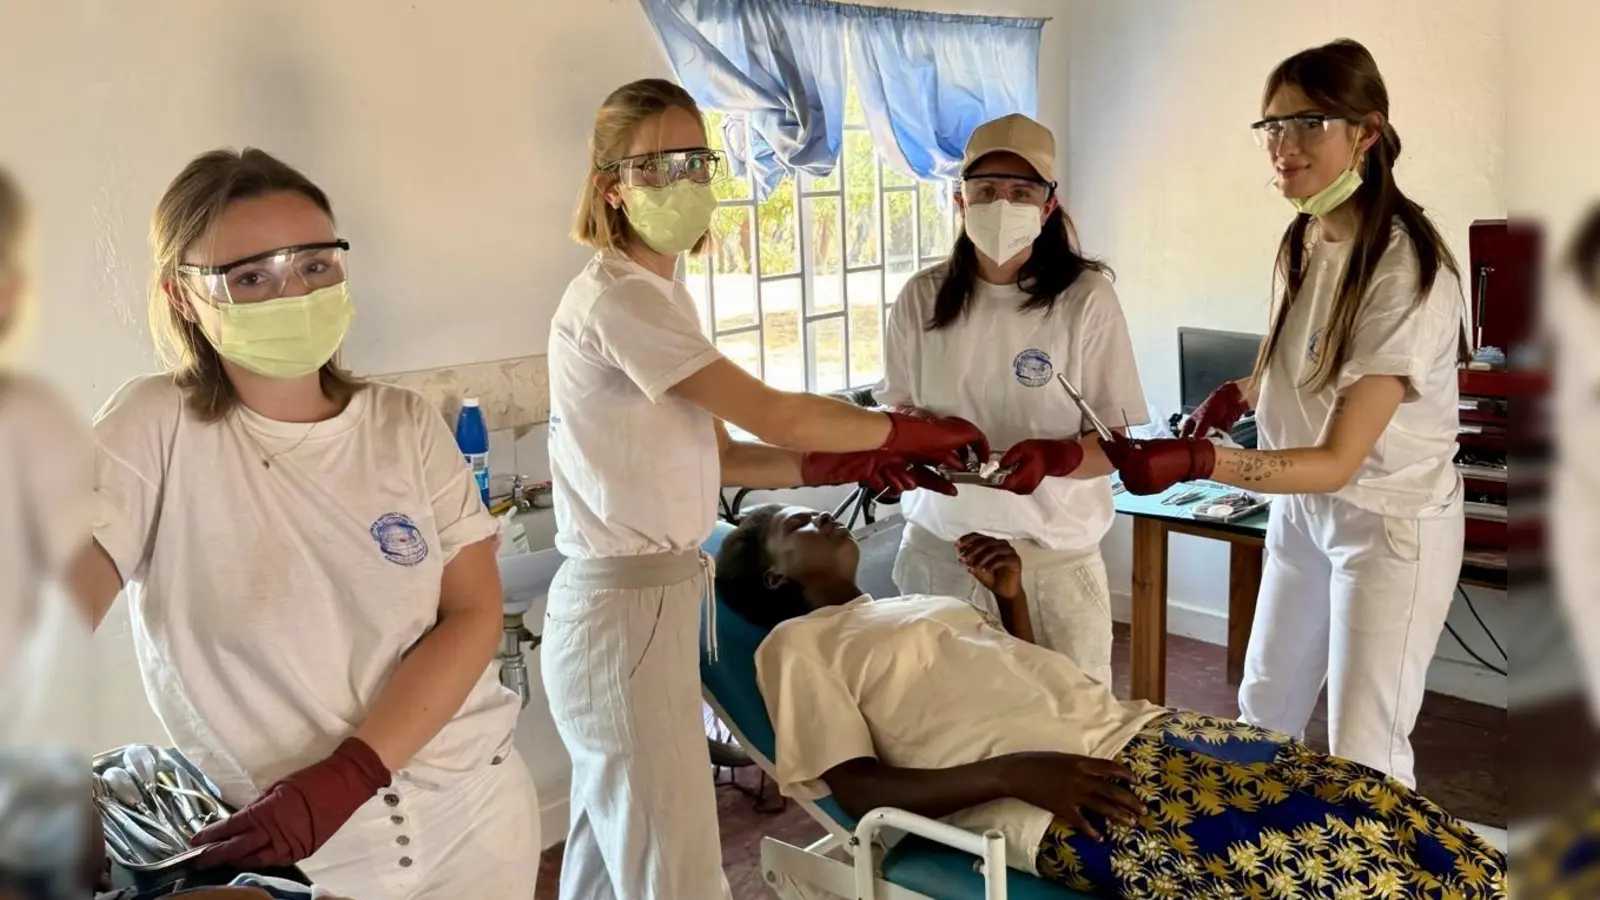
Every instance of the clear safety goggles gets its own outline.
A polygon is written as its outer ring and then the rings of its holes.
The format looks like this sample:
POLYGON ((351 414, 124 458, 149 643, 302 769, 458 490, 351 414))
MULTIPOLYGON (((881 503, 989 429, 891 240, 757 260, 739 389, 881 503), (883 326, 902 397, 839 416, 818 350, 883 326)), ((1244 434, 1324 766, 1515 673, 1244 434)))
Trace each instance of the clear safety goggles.
POLYGON ((180 264, 177 270, 186 275, 212 304, 250 304, 334 286, 346 280, 346 254, 350 246, 344 239, 330 242, 293 246, 269 251, 221 265, 211 266, 180 264))
POLYGON ((967 204, 985 204, 1005 200, 1017 205, 1029 205, 1043 208, 1054 190, 1054 185, 1039 179, 1018 176, 976 175, 962 178, 962 195, 967 204))
POLYGON ((1344 121, 1341 117, 1321 114, 1298 114, 1289 116, 1266 118, 1252 124, 1251 128, 1258 147, 1275 152, 1286 141, 1303 148, 1315 146, 1325 139, 1334 123, 1344 121))
POLYGON ((634 187, 667 187, 683 178, 697 184, 711 184, 721 176, 724 170, 724 158, 720 152, 703 148, 642 155, 619 160, 602 167, 602 171, 614 172, 622 185, 634 187))

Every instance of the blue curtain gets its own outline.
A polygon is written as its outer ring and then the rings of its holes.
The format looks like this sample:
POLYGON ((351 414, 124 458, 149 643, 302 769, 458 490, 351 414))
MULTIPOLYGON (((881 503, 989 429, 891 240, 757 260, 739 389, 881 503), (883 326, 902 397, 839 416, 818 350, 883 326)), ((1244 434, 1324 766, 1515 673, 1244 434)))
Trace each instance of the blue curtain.
POLYGON ((1037 115, 1037 77, 1043 20, 937 14, 818 0, 640 0, 665 50, 676 77, 701 106, 730 114, 723 137, 737 176, 752 166, 759 198, 764 200, 786 175, 802 170, 820 178, 831 173, 840 156, 848 53, 874 142, 892 166, 919 179, 956 177, 965 142, 977 125, 1013 112, 1037 115))
POLYGON ((1041 33, 1045 20, 946 15, 870 7, 839 5, 847 23, 847 40, 858 88, 875 145, 891 165, 920 179, 957 177, 966 139, 982 123, 1015 112, 1037 118, 1037 88, 1041 33))
POLYGON ((746 163, 755 170, 758 197, 764 200, 786 175, 801 170, 821 178, 829 175, 837 163, 842 145, 845 87, 844 32, 836 5, 818 0, 640 0, 663 45, 677 79, 701 106, 733 114, 723 132, 736 175, 742 175, 746 163), (744 120, 749 120, 750 140, 745 138, 744 120))

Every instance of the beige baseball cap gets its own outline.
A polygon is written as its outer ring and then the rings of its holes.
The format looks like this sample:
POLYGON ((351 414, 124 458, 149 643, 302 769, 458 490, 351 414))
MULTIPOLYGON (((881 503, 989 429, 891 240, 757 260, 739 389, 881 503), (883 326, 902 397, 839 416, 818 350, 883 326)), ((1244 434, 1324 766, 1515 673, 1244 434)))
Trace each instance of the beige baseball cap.
POLYGON ((964 174, 982 157, 997 152, 1010 152, 1028 162, 1045 181, 1054 183, 1055 140, 1050 130, 1036 121, 1021 114, 1011 114, 988 122, 975 129, 966 146, 961 169, 964 174))

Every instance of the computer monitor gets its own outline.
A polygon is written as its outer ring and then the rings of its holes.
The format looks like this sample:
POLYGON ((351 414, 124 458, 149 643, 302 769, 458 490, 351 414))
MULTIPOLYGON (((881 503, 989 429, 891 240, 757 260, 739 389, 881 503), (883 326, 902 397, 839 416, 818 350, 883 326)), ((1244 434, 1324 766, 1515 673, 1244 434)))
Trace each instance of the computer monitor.
POLYGON ((1180 327, 1178 331, 1180 378, 1180 392, 1183 414, 1191 413, 1214 390, 1225 382, 1246 377, 1251 374, 1263 335, 1198 328, 1180 327))

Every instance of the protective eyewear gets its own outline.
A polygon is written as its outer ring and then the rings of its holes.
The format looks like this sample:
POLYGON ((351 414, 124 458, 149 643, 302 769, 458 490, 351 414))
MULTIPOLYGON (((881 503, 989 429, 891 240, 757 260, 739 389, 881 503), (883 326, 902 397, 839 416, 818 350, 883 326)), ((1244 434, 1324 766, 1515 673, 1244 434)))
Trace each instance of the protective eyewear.
POLYGON ((1024 204, 1043 208, 1056 186, 1040 179, 1017 176, 983 175, 966 176, 962 183, 962 195, 968 204, 984 204, 1005 200, 1015 204, 1024 204))
POLYGON ((177 271, 189 276, 212 304, 243 304, 256 303, 288 296, 297 282, 309 292, 339 284, 346 280, 346 254, 350 246, 344 239, 330 242, 300 245, 268 251, 221 265, 211 266, 180 264, 177 271))
POLYGON ((1322 114, 1297 114, 1287 116, 1266 118, 1250 125, 1258 147, 1269 150, 1275 150, 1287 140, 1300 147, 1314 146, 1326 137, 1333 123, 1344 121, 1341 117, 1322 114))
POLYGON ((696 184, 711 184, 722 175, 724 158, 720 152, 703 148, 649 154, 621 159, 603 166, 601 170, 615 173, 622 185, 634 187, 667 187, 685 177, 696 184))

